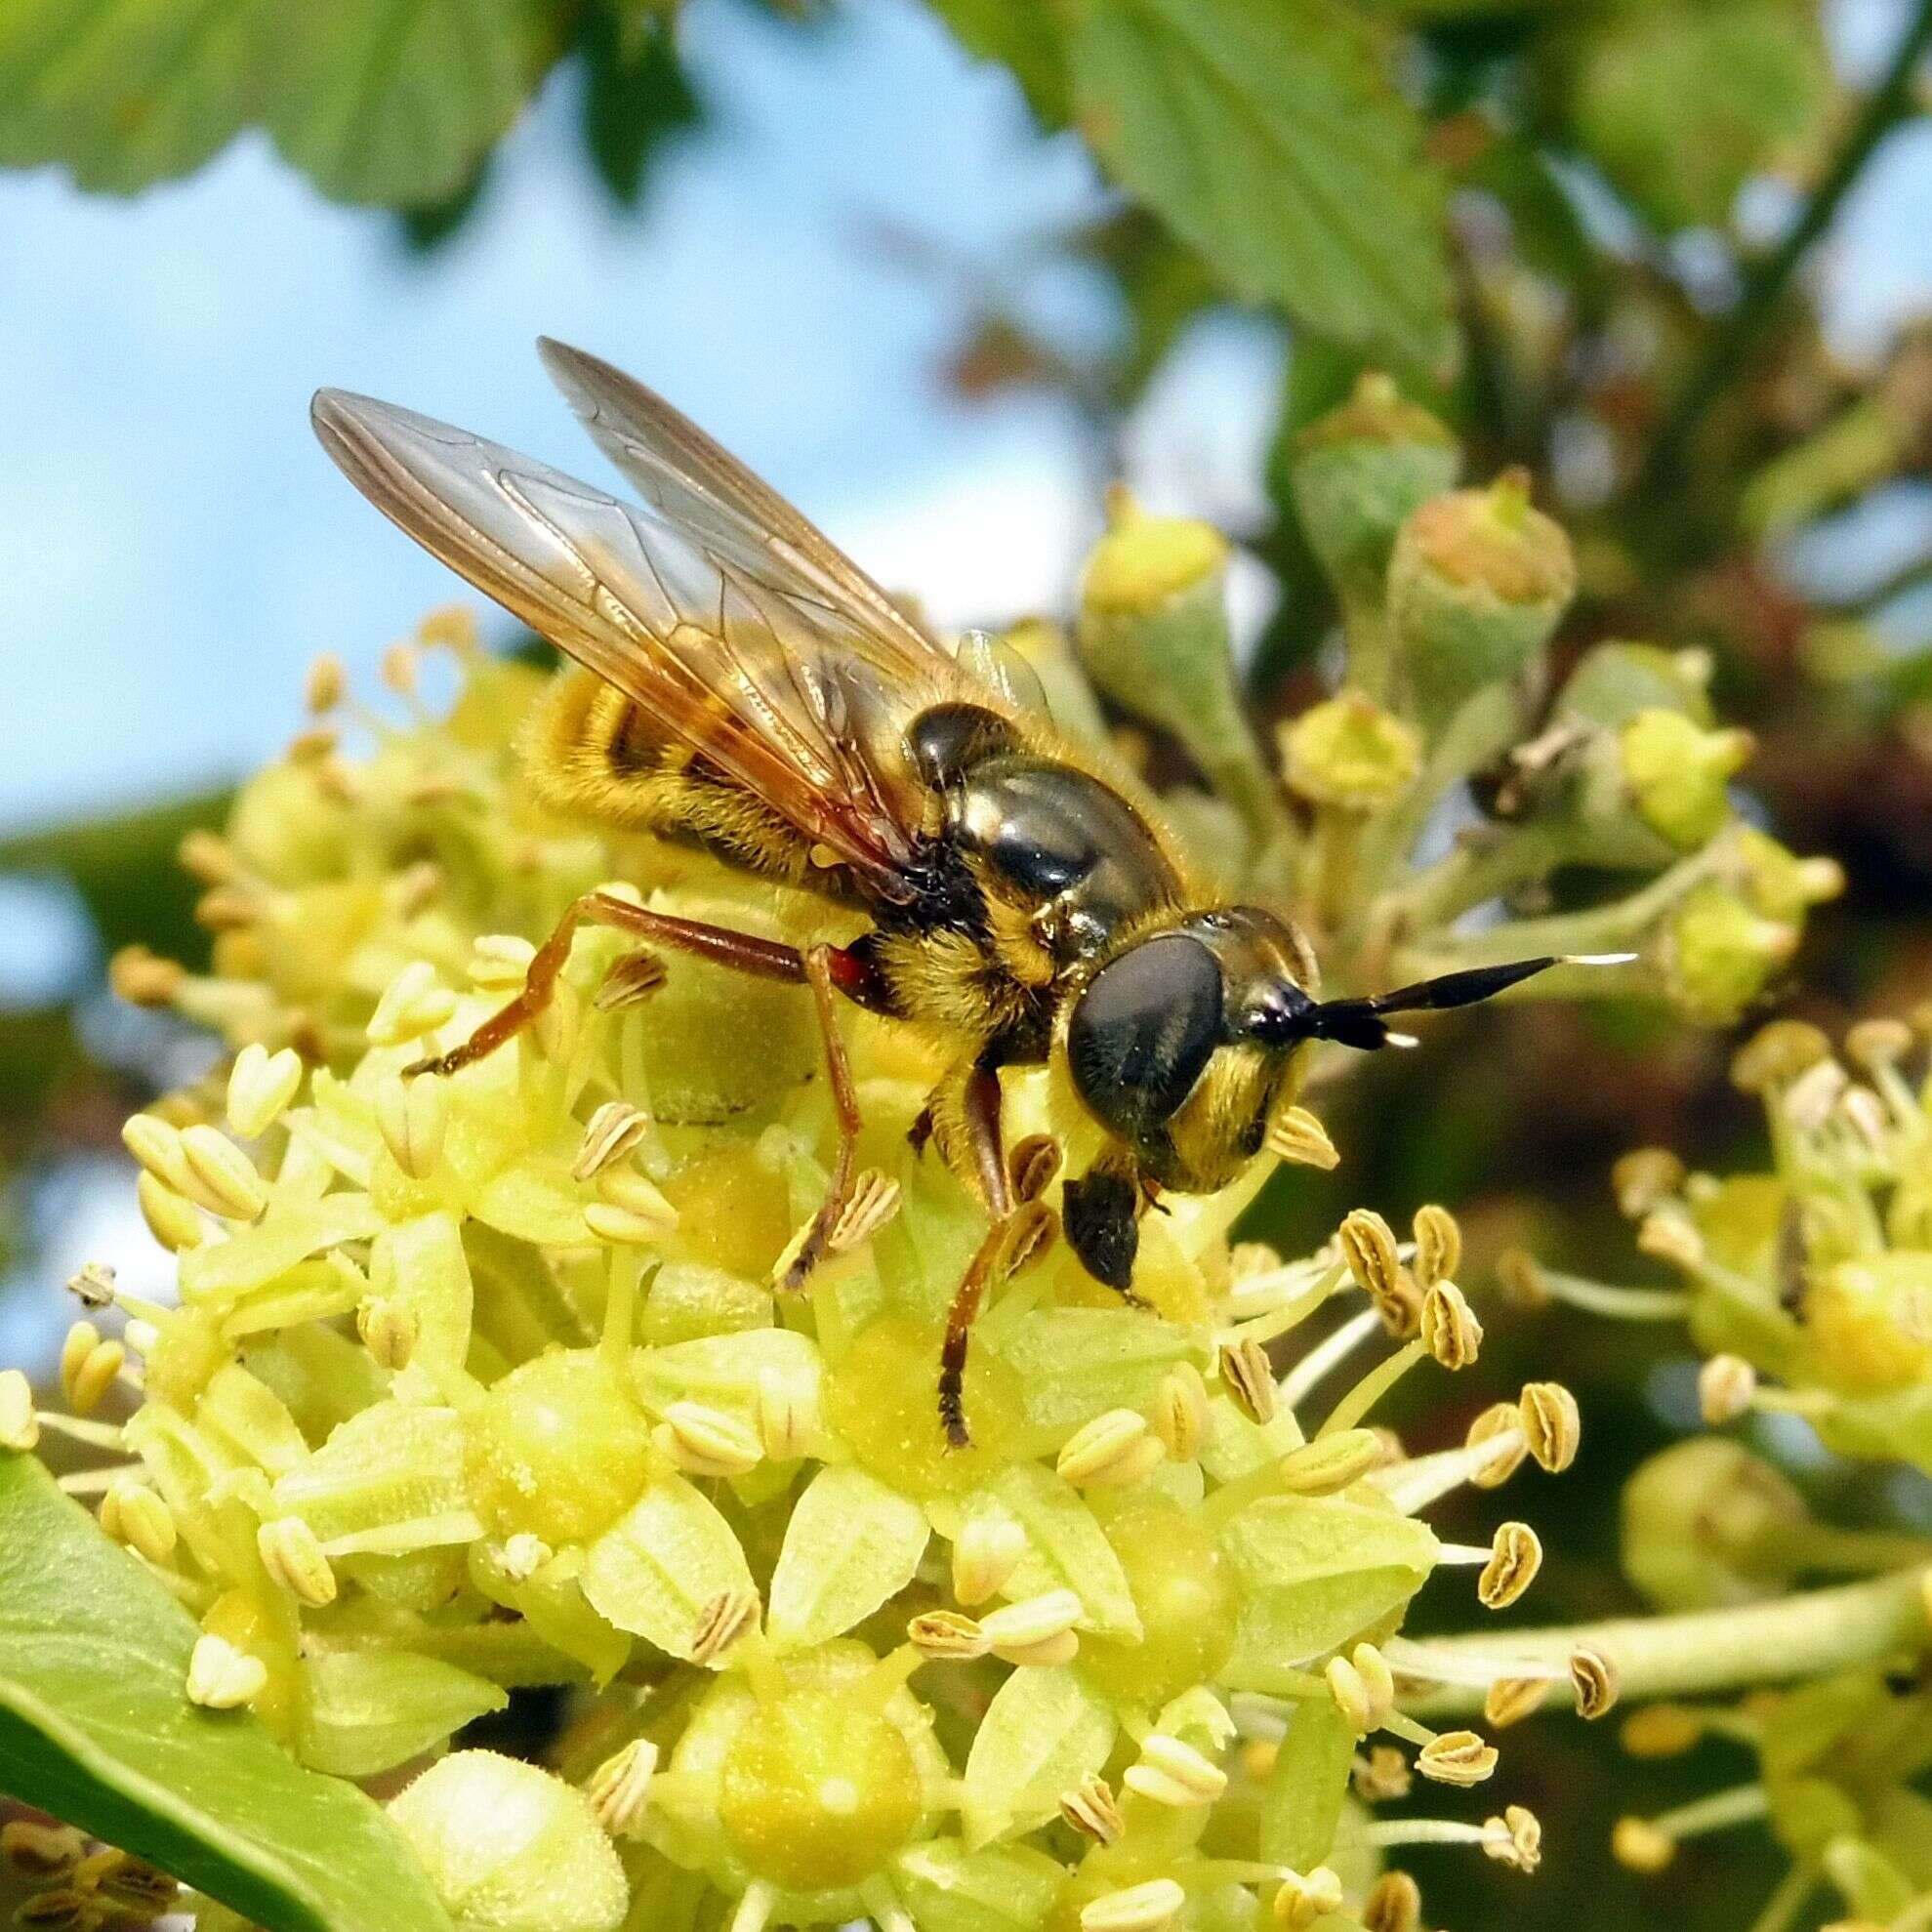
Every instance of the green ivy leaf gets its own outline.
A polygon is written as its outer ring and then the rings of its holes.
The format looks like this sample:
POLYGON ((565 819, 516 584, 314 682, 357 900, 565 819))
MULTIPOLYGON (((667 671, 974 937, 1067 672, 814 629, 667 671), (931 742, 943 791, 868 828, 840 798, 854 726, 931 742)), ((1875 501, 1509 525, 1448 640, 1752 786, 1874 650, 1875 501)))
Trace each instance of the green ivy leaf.
POLYGON ((398 206, 444 202, 468 184, 484 153, 514 121, 548 60, 547 10, 537 0, 332 0, 277 11, 265 64, 262 117, 283 154, 331 198, 398 206))
POLYGON ((1113 173, 1205 257, 1235 295, 1273 302, 1316 334, 1437 373, 1455 359, 1450 278, 1442 230, 1442 187, 1419 156, 1419 124, 1383 81, 1369 41, 1329 0, 1092 0, 1074 34, 1071 53, 1078 122, 1113 173))
POLYGON ((193 1620, 132 1557, 108 1541, 35 1459, 0 1456, 0 1788, 156 1865, 275 1932, 450 1932, 450 1923, 416 1861, 375 1804, 352 1786, 299 1768, 252 1716, 213 1712, 189 1705, 182 1692, 197 1631, 193 1620))
POLYGON ((614 18, 608 8, 592 8, 585 15, 579 43, 585 69, 582 123, 583 139, 597 175, 618 204, 629 209, 638 205, 649 160, 674 135, 699 121, 702 112, 668 30, 652 30, 639 21, 614 18))
POLYGON ((85 189, 126 193, 189 171, 211 158, 248 121, 256 77, 264 0, 15 0, 0 10, 0 164, 21 167, 60 162, 85 189))

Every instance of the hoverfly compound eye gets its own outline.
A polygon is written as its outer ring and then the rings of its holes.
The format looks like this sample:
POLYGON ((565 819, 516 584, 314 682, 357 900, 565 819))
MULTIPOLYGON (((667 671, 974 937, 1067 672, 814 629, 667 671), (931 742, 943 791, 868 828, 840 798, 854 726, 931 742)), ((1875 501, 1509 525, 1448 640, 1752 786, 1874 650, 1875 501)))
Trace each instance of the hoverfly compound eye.
POLYGON ((1070 1072, 1084 1101, 1098 1120, 1129 1140, 1170 1119, 1185 1100, 1222 1037, 1224 994, 1221 966, 1206 946, 1187 934, 1168 933, 1135 944, 1100 969, 1081 995, 1070 1018, 1067 1040, 1070 1072))

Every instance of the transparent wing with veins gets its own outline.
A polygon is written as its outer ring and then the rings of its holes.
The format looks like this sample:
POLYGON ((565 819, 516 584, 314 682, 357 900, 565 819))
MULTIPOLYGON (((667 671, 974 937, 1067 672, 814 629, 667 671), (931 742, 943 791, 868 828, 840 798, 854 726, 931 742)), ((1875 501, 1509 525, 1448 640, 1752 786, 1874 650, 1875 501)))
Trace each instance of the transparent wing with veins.
POLYGON ((828 540, 671 408, 639 389, 659 436, 627 440, 653 490, 649 507, 630 505, 532 459, 415 412, 336 391, 319 391, 310 414, 323 446, 365 496, 425 548, 599 677, 849 866, 863 887, 886 899, 904 899, 925 795, 903 751, 903 721, 935 698, 975 695, 955 663, 922 635, 828 540))

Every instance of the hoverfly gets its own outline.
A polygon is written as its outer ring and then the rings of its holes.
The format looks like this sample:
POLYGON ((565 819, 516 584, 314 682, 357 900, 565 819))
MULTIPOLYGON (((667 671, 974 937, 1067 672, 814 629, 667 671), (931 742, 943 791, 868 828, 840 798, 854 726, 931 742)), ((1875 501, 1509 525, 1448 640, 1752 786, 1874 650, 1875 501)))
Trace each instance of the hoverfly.
POLYGON ((968 1441, 961 1392, 970 1327, 986 1292, 1052 1231, 1042 1204, 1018 1199, 1001 1138, 1001 1067, 1054 1061, 1104 1136, 1099 1158, 1064 1185, 1060 1222, 1087 1271, 1130 1299, 1139 1213, 1161 1191, 1214 1192, 1258 1152, 1313 1041, 1389 1045, 1386 1014, 1477 1002, 1557 963, 1548 957, 1458 972, 1368 998, 1319 1001, 1310 948, 1290 922, 1263 908, 1213 904, 1166 829, 1054 730, 1024 664, 980 641, 949 655, 808 521, 662 398, 597 358, 545 339, 542 359, 596 441, 643 498, 634 506, 496 444, 410 411, 332 390, 318 392, 310 413, 323 447, 366 497, 419 543, 577 661, 534 719, 527 751, 532 787, 554 806, 700 846, 737 870, 813 892, 870 922, 854 942, 792 947, 592 893, 577 901, 534 958, 523 990, 460 1047, 408 1071, 446 1075, 495 1050, 535 1020, 551 998, 578 926, 591 922, 756 975, 805 984, 814 997, 841 1136, 829 1190, 778 1284, 802 1287, 854 1194, 859 1111, 836 1018, 840 999, 921 1028, 951 1055, 918 1129, 988 1213, 989 1231, 958 1286, 942 1349, 937 1399, 949 1441, 968 1441))

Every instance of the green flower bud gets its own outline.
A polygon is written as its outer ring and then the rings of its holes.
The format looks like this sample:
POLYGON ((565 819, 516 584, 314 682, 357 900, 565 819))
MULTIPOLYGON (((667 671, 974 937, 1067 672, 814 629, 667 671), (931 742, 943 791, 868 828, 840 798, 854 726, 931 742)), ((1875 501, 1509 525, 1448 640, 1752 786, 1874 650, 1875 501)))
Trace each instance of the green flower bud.
POLYGON ((418 1857, 460 1932, 615 1932, 629 1905, 629 1891, 622 1866, 585 1795, 556 1777, 528 1764, 488 1751, 465 1750, 446 1757, 426 1771, 390 1803, 387 1812, 418 1857))
POLYGON ((1746 1603, 1775 1595, 1788 1585, 1797 1566, 1796 1547, 1812 1519, 1798 1492, 1771 1465, 1727 1439, 1704 1436, 1675 1445, 1647 1460, 1625 1486, 1622 1506, 1622 1558, 1634 1585, 1661 1610, 1677 1611, 1746 1603))
POLYGON ((1769 835, 1748 827, 1740 829, 1734 852, 1744 890, 1754 909, 1768 919, 1797 922, 1812 905, 1829 901, 1843 891, 1845 875, 1836 861, 1825 856, 1798 857, 1769 835))
POLYGON ((1728 781, 1747 761, 1754 745, 1749 733, 1739 729, 1706 730, 1675 710, 1649 707, 1625 722, 1617 736, 1623 774, 1642 821, 1679 851, 1699 848, 1717 833, 1729 816, 1728 781))
POLYGON ((1388 607, 1401 673, 1418 716, 1430 730, 1438 730, 1474 692, 1518 678, 1547 641, 1575 591, 1576 571, 1570 541, 1558 524, 1531 507, 1527 473, 1510 471, 1487 488, 1440 495, 1414 512, 1398 533, 1389 567, 1388 607))
POLYGON ((1395 535, 1413 510, 1454 486, 1461 454, 1450 431, 1426 409, 1404 398, 1388 375, 1365 371, 1347 401, 1306 426, 1295 437, 1290 474, 1295 509, 1308 543, 1344 599, 1379 602, 1395 535))
POLYGON ((1707 725, 1712 719, 1706 691, 1712 668, 1708 652, 1693 648, 1672 651, 1642 642, 1608 641, 1585 651, 1564 683, 1553 710, 1556 716, 1606 726, 1621 725, 1644 710, 1665 709, 1680 713, 1695 723, 1707 725))
POLYGON ((1695 887, 1673 910, 1662 935, 1662 964, 1670 1000, 1687 1017, 1712 1026, 1731 1023, 1742 1015, 1795 952, 1800 933, 1795 925, 1764 916, 1746 897, 1714 879, 1695 887))
POLYGON ((1089 557, 1082 583, 1079 638, 1083 662, 1096 686, 1129 711, 1171 731, 1201 770, 1236 805, 1257 843, 1271 837, 1285 821, 1281 801, 1252 733, 1237 689, 1229 637, 1225 592, 1226 541, 1216 530, 1198 520, 1148 516, 1124 489, 1110 500, 1109 528, 1089 557))
POLYGON ((1358 692, 1346 691, 1308 709, 1280 732, 1285 776, 1294 790, 1314 802, 1366 812, 1391 802, 1414 780, 1421 766, 1421 743, 1414 729, 1358 692))

